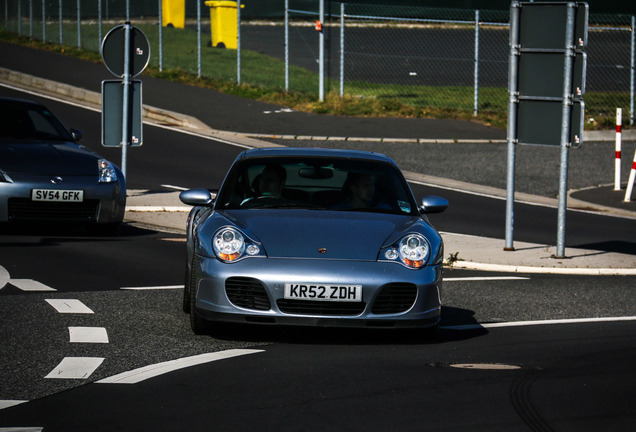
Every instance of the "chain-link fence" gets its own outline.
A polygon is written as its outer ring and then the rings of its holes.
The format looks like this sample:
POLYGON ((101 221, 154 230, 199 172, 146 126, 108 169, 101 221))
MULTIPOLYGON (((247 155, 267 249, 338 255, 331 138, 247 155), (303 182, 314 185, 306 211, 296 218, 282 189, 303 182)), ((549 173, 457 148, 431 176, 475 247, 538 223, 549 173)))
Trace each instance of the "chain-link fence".
MULTIPOLYGON (((0 0, 3 27, 9 31, 45 41, 99 51, 101 40, 110 28, 128 19, 149 37, 152 53, 150 65, 161 69, 180 70, 216 79, 315 95, 322 92, 393 101, 422 109, 433 108, 479 112, 506 112, 508 99, 509 11, 453 9, 339 2, 324 0, 322 31, 316 31, 316 21, 320 21, 319 0, 280 0, 280 7, 273 13, 261 16, 250 11, 250 0, 240 1, 244 9, 236 9, 233 19, 240 21, 222 24, 236 29, 237 49, 218 49, 211 42, 211 10, 203 0, 186 10, 184 27, 162 27, 159 20, 170 0, 143 1, 103 0, 0 0), (324 56, 320 55, 320 37, 324 42, 324 56)), ((634 17, 629 15, 600 15, 590 11, 586 104, 586 122, 608 128, 613 125, 615 109, 620 106, 634 124, 634 17)))

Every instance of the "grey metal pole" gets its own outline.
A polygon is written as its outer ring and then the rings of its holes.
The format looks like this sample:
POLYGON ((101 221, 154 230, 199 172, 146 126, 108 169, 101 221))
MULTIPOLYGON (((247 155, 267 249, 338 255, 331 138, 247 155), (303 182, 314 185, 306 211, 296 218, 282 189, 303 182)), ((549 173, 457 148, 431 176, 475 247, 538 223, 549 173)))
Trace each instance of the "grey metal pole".
POLYGON ((98 6, 98 44, 101 44, 102 38, 102 0, 97 0, 98 6))
POLYGON ((345 46, 345 3, 341 3, 340 14, 340 97, 344 96, 344 82, 345 56, 344 52, 345 46))
POLYGON ((59 0, 58 4, 59 12, 59 44, 62 45, 63 43, 63 15, 62 0, 59 0))
POLYGON ((479 93, 479 34, 479 10, 475 10, 475 23, 474 58, 474 116, 476 117, 478 113, 479 93))
POLYGON ((29 35, 32 39, 33 35, 33 0, 29 0, 29 35))
POLYGON ((632 16, 631 21, 631 58, 630 81, 630 125, 634 125, 634 108, 635 86, 635 71, 636 49, 636 16, 632 16))
POLYGON ((285 53, 285 91, 288 92, 289 90, 289 0, 285 0, 285 10, 284 23, 285 47, 284 45, 285 53))
POLYGON ((325 51, 324 34, 324 0, 320 0, 319 18, 322 28, 319 34, 319 101, 324 101, 325 97, 325 62, 324 55, 325 51))
POLYGON ((159 70, 162 71, 163 69, 163 62, 162 29, 163 25, 162 8, 162 0, 158 0, 158 23, 159 27, 158 31, 159 37, 159 70))
POLYGON ((197 58, 197 74, 200 79, 201 77, 201 2, 197 0, 197 58))
POLYGON ((129 21, 126 21, 124 29, 124 71, 122 83, 122 88, 123 94, 122 101, 122 139, 121 143, 122 147, 122 167, 121 167, 124 178, 126 178, 127 168, 127 152, 129 140, 129 108, 130 86, 130 51, 131 25, 129 21))
POLYGON ((18 34, 22 35, 22 21, 21 0, 18 0, 17 11, 18 30, 18 34))
POLYGON ((576 3, 568 3, 565 43, 564 74, 561 135, 561 158, 558 203, 558 221, 557 244, 556 258, 561 258, 565 257, 565 233, 567 201, 568 165, 570 129, 572 98, 572 71, 575 52, 573 44, 575 15, 576 3))
POLYGON ((45 0, 42 0, 41 5, 42 3, 42 38, 43 42, 46 42, 46 13, 45 0))
POLYGON ((237 0, 237 82, 240 86, 241 82, 241 1, 237 0))
POLYGON ((80 50, 82 46, 81 37, 81 4, 80 0, 76 0, 77 16, 77 45, 80 50))
POLYGON ((520 7, 519 2, 515 1, 511 4, 510 15, 510 43, 509 66, 509 73, 508 77, 509 83, 508 124, 507 138, 508 144, 507 167, 507 188, 506 211, 505 245, 504 250, 509 251, 514 251, 513 238, 514 212, 515 174, 516 128, 516 114, 518 103, 518 97, 517 80, 519 48, 518 31, 520 7))

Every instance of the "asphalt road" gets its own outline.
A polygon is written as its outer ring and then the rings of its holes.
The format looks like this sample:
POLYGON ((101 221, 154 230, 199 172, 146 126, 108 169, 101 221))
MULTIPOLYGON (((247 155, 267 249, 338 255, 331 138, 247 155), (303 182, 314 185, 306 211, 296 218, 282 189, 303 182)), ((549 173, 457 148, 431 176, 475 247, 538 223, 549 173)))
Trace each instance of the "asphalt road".
MULTIPOLYGON (((0 290, 0 400, 31 401, 0 410, 0 427, 42 427, 46 430, 166 430, 253 429, 256 423, 262 430, 521 430, 631 430, 636 424, 632 360, 636 352, 635 321, 620 322, 620 317, 636 317, 632 278, 509 275, 452 270, 445 273, 443 323, 445 327, 438 342, 424 341, 413 332, 345 331, 235 327, 204 336, 193 336, 180 306, 185 248, 182 237, 127 225, 114 237, 93 237, 80 231, 0 232, 0 263, 10 275, 9 283, 0 290), (201 354, 222 353, 236 349, 251 349, 259 352, 185 368, 132 384, 103 384, 95 381, 137 368, 201 354), (66 358, 102 359, 96 370, 80 378, 48 378, 66 358), (71 327, 100 327, 108 333, 108 343, 79 343, 70 339, 71 327), (50 300, 79 301, 94 313, 58 313, 50 300), (57 291, 32 292, 19 289, 26 281, 36 281, 57 291), (521 321, 550 320, 550 324, 519 325, 521 321), (599 317, 617 317, 606 323, 599 317), (470 364, 465 368, 450 367, 459 364, 470 364), (515 321, 517 326, 499 328, 515 321), (587 322, 557 321, 583 319, 587 322)), ((130 151, 129 187, 155 190, 167 184, 189 187, 217 183, 240 148, 146 126, 144 147, 130 151)), ((440 195, 450 194, 455 209, 432 221, 440 228, 483 234, 498 230, 501 201, 449 191, 435 191, 440 195)), ((576 213, 569 217, 573 241, 604 243, 608 247, 630 247, 633 221, 576 213)), ((98 148, 99 114, 46 102, 69 125, 85 130, 85 144, 118 162, 118 150, 98 148)), ((516 222, 525 237, 540 239, 554 219, 554 210, 528 205, 528 220, 516 222)), ((417 196, 425 190, 414 184, 417 196)))

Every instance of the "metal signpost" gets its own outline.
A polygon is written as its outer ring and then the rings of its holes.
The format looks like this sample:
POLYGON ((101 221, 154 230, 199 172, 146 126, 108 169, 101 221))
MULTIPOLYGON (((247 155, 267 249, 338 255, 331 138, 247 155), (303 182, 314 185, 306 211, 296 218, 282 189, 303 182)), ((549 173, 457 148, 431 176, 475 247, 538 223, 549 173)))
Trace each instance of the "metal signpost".
POLYGON ((564 258, 565 218, 567 203, 567 176, 569 147, 579 147, 583 141, 584 109, 583 97, 585 92, 587 57, 584 51, 587 45, 588 7, 587 3, 561 2, 513 2, 511 6, 509 85, 507 206, 506 211, 506 237, 505 250, 513 250, 514 165, 516 144, 552 145, 561 147, 559 195, 558 210, 557 258, 564 258))
POLYGON ((147 38, 141 30, 127 23, 115 27, 108 32, 102 41, 101 50, 102 57, 108 70, 123 80, 107 80, 102 83, 102 146, 122 146, 122 171, 125 178, 127 170, 127 146, 140 146, 142 142, 142 90, 141 81, 131 79, 141 73, 148 64, 150 56, 150 46, 147 38))

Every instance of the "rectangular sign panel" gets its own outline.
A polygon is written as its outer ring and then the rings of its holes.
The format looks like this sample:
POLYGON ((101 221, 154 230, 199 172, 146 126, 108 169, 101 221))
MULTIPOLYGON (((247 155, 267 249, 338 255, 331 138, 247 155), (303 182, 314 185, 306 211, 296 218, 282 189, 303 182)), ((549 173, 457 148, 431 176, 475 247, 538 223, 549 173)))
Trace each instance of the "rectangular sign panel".
MULTIPOLYGON (((564 76, 564 67, 565 55, 562 53, 550 53, 524 52, 519 55, 518 72, 518 88, 520 96, 547 97, 563 98, 564 76)), ((573 62, 571 95, 576 98, 582 98, 585 91, 586 72, 587 54, 583 52, 576 54, 573 62)))
POLYGON ((519 42, 522 49, 566 49, 565 42, 568 7, 574 3, 575 10, 574 37, 571 42, 576 49, 585 49, 587 45, 587 32, 589 9, 587 3, 549 2, 522 2, 519 18, 519 42))
MULTIPOLYGON (((562 123, 562 109, 563 105, 561 101, 527 100, 520 100, 518 105, 517 116, 517 143, 522 144, 560 146, 562 123)), ((569 142, 571 146, 577 147, 583 142, 584 105, 582 101, 574 103, 571 107, 570 128, 570 137, 569 142)))
MULTIPOLYGON (((123 82, 120 80, 106 80, 102 82, 102 145, 106 147, 121 147, 122 143, 123 111, 123 82)), ((130 86, 131 90, 129 116, 128 122, 129 128, 130 146, 141 146, 143 141, 142 132, 143 132, 142 117, 142 82, 138 80, 132 80, 130 86)))

